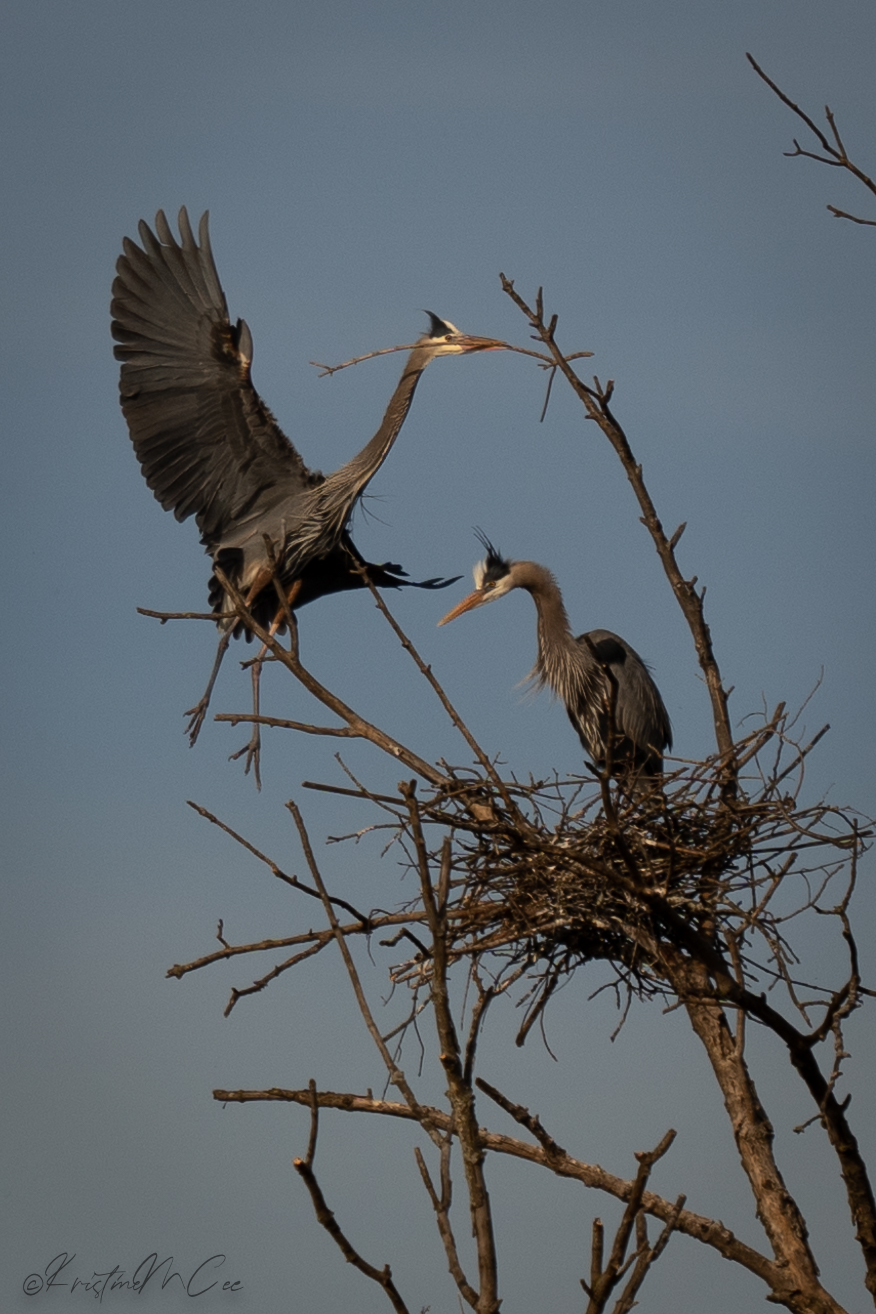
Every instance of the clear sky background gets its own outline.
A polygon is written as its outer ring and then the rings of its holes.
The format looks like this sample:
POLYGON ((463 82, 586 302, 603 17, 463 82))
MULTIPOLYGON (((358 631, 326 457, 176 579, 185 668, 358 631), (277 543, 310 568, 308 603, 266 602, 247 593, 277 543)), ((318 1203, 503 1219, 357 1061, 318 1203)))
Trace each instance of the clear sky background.
MULTIPOLYGON (((409 892, 377 838, 325 848, 324 838, 368 825, 368 811, 301 790, 305 778, 342 783, 335 742, 269 734, 260 795, 228 756, 246 735, 210 721, 191 752, 181 713, 200 696, 215 646, 211 627, 146 621, 134 608, 201 609, 209 571, 194 529, 163 513, 142 481, 119 409, 107 305, 121 238, 160 208, 211 212, 213 246, 232 315, 246 316, 255 340, 254 382, 310 465, 336 469, 372 435, 401 367, 393 356, 320 380, 311 365, 414 339, 427 306, 471 332, 527 342, 526 325, 498 286, 501 269, 530 297, 542 283, 564 348, 594 350, 593 371, 616 380, 615 403, 667 527, 688 521, 679 559, 708 586, 707 613, 737 723, 782 699, 798 707, 822 678, 803 721, 833 728, 812 758, 805 791, 874 812, 874 232, 830 217, 825 204, 875 214, 865 194, 837 171, 782 156, 801 127, 748 68, 746 49, 811 113, 830 102, 855 160, 876 171, 876 10, 865 0, 741 0, 733 5, 609 0, 440 4, 47 0, 4 5, 2 71, 4 405, 3 854, 4 1208, 0 1307, 73 1308, 78 1295, 22 1296, 22 1279, 67 1250, 79 1275, 170 1253, 183 1270, 222 1250, 243 1291, 198 1302, 202 1312, 385 1310, 384 1295, 344 1263, 317 1222, 290 1159, 306 1150, 308 1115, 284 1106, 219 1108, 212 1087, 306 1086, 359 1090, 384 1084, 336 958, 326 955, 221 1017, 229 991, 266 970, 259 959, 167 982, 166 968, 212 950, 218 918, 235 942, 307 929, 315 914, 185 803, 207 806, 292 872, 303 867, 285 800, 300 802, 333 890, 360 905, 391 904, 409 892)), ((708 704, 685 628, 614 455, 560 384, 542 425, 543 376, 521 356, 493 355, 433 363, 354 535, 367 557, 401 561, 414 576, 468 573, 478 554, 476 524, 508 555, 541 560, 557 573, 574 626, 617 629, 652 663, 685 758, 710 749, 708 704)), ((555 1063, 535 1037, 517 1051, 513 1000, 496 1009, 483 1049, 483 1075, 534 1110, 569 1151, 624 1176, 671 1125, 680 1135, 652 1185, 764 1245, 705 1061, 679 1016, 642 1005, 612 1044, 617 1015, 595 966, 562 992, 546 1022, 555 1063)), ((522 593, 439 632, 434 623, 463 593, 468 579, 442 594, 393 595, 393 609, 485 746, 519 773, 579 772, 582 753, 560 706, 518 689, 535 655, 534 608, 522 593)), ((331 1207, 370 1261, 390 1264, 411 1307, 458 1308, 405 1129, 339 1115, 323 1117, 318 1167, 331 1207)), ((352 705, 427 757, 468 758, 367 595, 326 599, 301 614, 302 653, 314 671, 352 705)), ((616 1217, 612 1203, 513 1163, 492 1163, 505 1311, 580 1310, 592 1216, 616 1217)), ((805 1210, 827 1284, 855 1311, 866 1306, 837 1171, 819 1130, 791 1131, 810 1111, 801 1089, 768 1061, 761 1080, 783 1167, 805 1210)), ((761 1288, 691 1242, 675 1239, 643 1292, 643 1310, 728 1314, 760 1303, 761 1288)), ((858 1014, 849 1028, 854 1125, 874 1164, 872 1021, 858 1014)), ((316 712, 300 688, 267 671, 265 710, 306 720, 316 712)), ((247 710, 249 679, 228 659, 214 710, 247 710)), ((391 789, 399 773, 365 746, 346 747, 345 762, 391 789)), ((373 1001, 387 993, 387 951, 361 962, 373 1001)), ((855 906, 865 933, 876 910, 868 861, 855 906)), ((168 1290, 141 1299, 157 1311, 187 1305, 168 1290)), ((864 968, 873 984, 873 951, 862 934, 864 968)))

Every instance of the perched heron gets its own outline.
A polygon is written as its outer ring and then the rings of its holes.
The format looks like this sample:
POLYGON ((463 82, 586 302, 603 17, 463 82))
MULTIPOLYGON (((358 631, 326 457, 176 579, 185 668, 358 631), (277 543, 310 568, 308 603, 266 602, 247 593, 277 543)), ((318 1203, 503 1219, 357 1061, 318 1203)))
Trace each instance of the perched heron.
MULTIPOLYGON (((377 432, 355 457, 329 476, 309 470, 253 387, 250 371, 254 347, 249 328, 241 318, 232 326, 210 247, 207 213, 202 216, 196 243, 185 207, 180 210, 178 242, 162 210, 157 213, 154 233, 143 220, 139 225, 141 247, 125 237, 113 287, 112 330, 121 367, 121 404, 142 471, 157 500, 180 521, 194 514, 204 547, 227 579, 242 593, 255 620, 265 629, 282 630, 282 613, 273 583, 275 571, 291 609, 327 593, 367 586, 360 567, 377 586, 444 587, 450 580, 409 581, 399 565, 366 563, 349 538, 348 527, 354 505, 387 456, 405 420, 420 376, 433 358, 502 348, 499 340, 469 336, 429 312, 430 327, 411 352, 377 432)), ((215 573, 210 580, 209 599, 222 635, 207 690, 189 716, 188 733, 193 744, 202 724, 220 665, 230 639, 245 630, 215 573)))
POLYGON ((629 777, 652 777, 661 773, 663 752, 672 746, 671 726, 663 700, 644 662, 626 641, 614 633, 599 628, 576 638, 571 631, 560 588, 550 570, 532 561, 512 561, 502 558, 485 537, 478 535, 488 555, 474 569, 475 589, 438 623, 442 625, 469 611, 521 587, 531 594, 537 610, 538 657, 531 676, 539 689, 548 686, 561 698, 586 753, 603 772, 610 763, 612 774, 629 777), (608 730, 613 717, 615 734, 613 740, 608 730))

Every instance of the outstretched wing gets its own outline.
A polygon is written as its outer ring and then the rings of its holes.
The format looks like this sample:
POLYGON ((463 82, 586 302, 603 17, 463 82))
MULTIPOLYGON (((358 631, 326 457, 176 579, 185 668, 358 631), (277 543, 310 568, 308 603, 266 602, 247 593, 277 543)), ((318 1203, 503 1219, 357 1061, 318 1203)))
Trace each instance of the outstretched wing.
POLYGON ((180 521, 194 514, 206 545, 211 548, 241 520, 296 499, 312 479, 306 467, 251 384, 252 338, 244 320, 231 325, 210 247, 207 212, 201 217, 197 244, 184 206, 179 213, 180 242, 176 240, 162 210, 157 213, 154 234, 145 222, 138 224, 142 248, 126 237, 113 285, 112 324, 116 357, 122 361, 120 384, 121 404, 143 473, 160 504, 180 521))

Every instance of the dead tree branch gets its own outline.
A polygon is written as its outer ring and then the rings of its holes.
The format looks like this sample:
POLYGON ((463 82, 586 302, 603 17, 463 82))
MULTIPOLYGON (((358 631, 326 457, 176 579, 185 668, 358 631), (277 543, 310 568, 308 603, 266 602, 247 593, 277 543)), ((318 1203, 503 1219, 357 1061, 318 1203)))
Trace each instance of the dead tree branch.
POLYGON ((449 997, 446 904, 446 892, 449 882, 451 847, 449 837, 442 844, 439 887, 444 896, 436 898, 415 792, 414 781, 399 787, 408 807, 410 827, 414 842, 423 903, 429 924, 432 955, 431 997, 438 1035, 440 1060, 448 1082, 448 1095, 453 1113, 454 1130, 459 1140, 468 1192, 473 1231, 476 1242, 479 1273, 478 1314, 497 1314, 499 1306, 497 1261, 490 1198, 484 1175, 484 1154, 479 1142, 473 1088, 465 1074, 449 997))
POLYGON ((432 1127, 428 1116, 421 1107, 403 1072, 392 1057, 376 1024, 368 1003, 343 931, 335 914, 334 909, 315 860, 303 819, 295 803, 291 800, 287 805, 294 819, 306 860, 319 893, 336 942, 342 957, 361 1013, 367 1029, 387 1069, 390 1081, 401 1093, 420 1124, 440 1146, 441 1140, 432 1127))
POLYGON ((243 596, 217 566, 214 571, 219 582, 234 602, 237 616, 265 646, 275 660, 279 662, 320 702, 336 714, 357 737, 370 741, 384 752, 400 761, 434 785, 444 784, 446 778, 431 765, 400 743, 364 719, 317 680, 301 663, 299 658, 297 636, 293 628, 290 637, 290 646, 287 650, 277 637, 259 625, 248 608, 243 596))
MULTIPOLYGON (((751 54, 747 52, 746 57, 757 74, 784 104, 803 122, 819 143, 822 153, 804 150, 794 138, 794 150, 783 154, 789 157, 805 157, 830 166, 846 170, 876 196, 876 182, 850 159, 837 127, 835 117, 829 106, 825 104, 825 115, 831 134, 832 142, 808 115, 781 90, 778 86, 762 69, 751 54)), ((861 225, 876 226, 876 220, 856 216, 829 204, 826 208, 836 217, 861 225)))
MULTIPOLYGON (((645 1189, 641 1203, 642 1210, 667 1225, 675 1218, 676 1230, 710 1247, 725 1259, 738 1263, 773 1289, 778 1276, 777 1267, 773 1261, 742 1241, 721 1223, 683 1208, 679 1211, 676 1204, 645 1189)), ((560 1177, 580 1182, 584 1187, 600 1191, 622 1202, 629 1199, 634 1183, 615 1176, 598 1166, 585 1163, 560 1148, 551 1139, 552 1151, 513 1137, 479 1128, 479 1137, 483 1150, 506 1155, 548 1169, 560 1177)), ((320 1108, 332 1108, 352 1113, 359 1112, 417 1121, 407 1103, 392 1102, 350 1093, 320 1091, 317 1095, 320 1108)), ((309 1089, 297 1090, 272 1088, 265 1090, 213 1090, 213 1098, 221 1103, 287 1102, 310 1108, 311 1096, 309 1089)), ((432 1105, 426 1110, 432 1125, 447 1132, 452 1128, 452 1116, 432 1105)), ((531 1117, 526 1110, 507 1101, 507 1105, 521 1110, 525 1118, 531 1117)), ((479 1081, 480 1088, 489 1093, 488 1083, 479 1081)))
MULTIPOLYGON (((629 1283, 616 1309, 622 1308, 634 1296, 656 1256, 647 1246, 647 1231, 643 1231, 644 1217, 642 1202, 647 1182, 654 1165, 668 1150, 677 1133, 669 1130, 654 1151, 638 1153, 639 1168, 631 1189, 621 1221, 617 1229, 608 1260, 603 1268, 604 1228, 600 1219, 595 1219, 593 1225, 590 1278, 589 1283, 581 1279, 581 1285, 589 1299, 586 1314, 603 1314, 611 1295, 634 1262, 647 1258, 647 1263, 637 1264, 638 1282, 634 1285, 629 1283), (627 1250, 635 1227, 637 1235, 637 1248, 628 1259, 627 1250)), ((683 1203, 683 1198, 677 1205, 677 1213, 683 1203)))
POLYGON ((338 1224, 334 1214, 329 1208, 313 1171, 313 1163, 317 1141, 319 1104, 317 1099, 315 1082, 311 1080, 309 1092, 311 1099, 311 1129, 306 1159, 295 1158, 292 1165, 303 1179, 311 1197, 317 1219, 336 1243, 347 1262, 352 1264, 361 1272, 383 1288, 393 1308, 400 1314, 409 1314, 408 1307, 402 1299, 393 1281, 389 1264, 378 1270, 362 1258, 352 1245, 338 1224))
POLYGON ((727 705, 728 695, 723 685, 703 607, 704 590, 696 591, 696 578, 685 579, 676 561, 675 548, 680 534, 667 537, 643 478, 642 467, 635 459, 627 437, 608 405, 615 387, 610 381, 604 389, 596 378, 592 387, 583 383, 556 342, 557 315, 546 322, 540 288, 533 308, 517 293, 512 281, 500 274, 502 288, 524 315, 585 408, 588 417, 599 426, 618 456, 640 507, 642 521, 651 536, 665 572, 690 629, 711 702, 718 751, 722 755, 723 787, 727 796, 731 796, 735 788, 736 768, 733 758, 733 737, 727 705))

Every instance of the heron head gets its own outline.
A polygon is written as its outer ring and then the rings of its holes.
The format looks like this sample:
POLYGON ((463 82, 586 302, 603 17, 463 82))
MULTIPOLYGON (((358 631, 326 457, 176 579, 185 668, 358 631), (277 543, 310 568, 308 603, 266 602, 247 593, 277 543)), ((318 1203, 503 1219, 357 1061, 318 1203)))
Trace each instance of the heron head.
POLYGON ((463 333, 451 322, 442 319, 430 311, 424 311, 429 317, 430 323, 428 331, 422 335, 418 341, 418 346, 431 348, 433 356, 469 354, 473 352, 504 349, 507 345, 502 341, 490 338, 473 336, 463 333))
POLYGON ((481 531, 475 531, 486 551, 486 557, 475 565, 473 572, 475 590, 465 598, 437 623, 443 625, 470 610, 503 596, 516 586, 513 570, 514 564, 501 556, 481 531))

